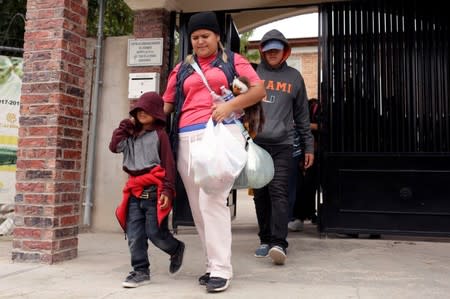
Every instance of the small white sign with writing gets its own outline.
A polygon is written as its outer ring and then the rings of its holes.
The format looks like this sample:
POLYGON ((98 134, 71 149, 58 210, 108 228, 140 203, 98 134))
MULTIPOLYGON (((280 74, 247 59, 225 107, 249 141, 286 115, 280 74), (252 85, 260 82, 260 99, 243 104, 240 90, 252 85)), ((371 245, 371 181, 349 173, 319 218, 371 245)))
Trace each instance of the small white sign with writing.
POLYGON ((128 39, 128 57, 127 66, 161 66, 162 64, 163 42, 163 38, 144 38, 140 39, 128 39))

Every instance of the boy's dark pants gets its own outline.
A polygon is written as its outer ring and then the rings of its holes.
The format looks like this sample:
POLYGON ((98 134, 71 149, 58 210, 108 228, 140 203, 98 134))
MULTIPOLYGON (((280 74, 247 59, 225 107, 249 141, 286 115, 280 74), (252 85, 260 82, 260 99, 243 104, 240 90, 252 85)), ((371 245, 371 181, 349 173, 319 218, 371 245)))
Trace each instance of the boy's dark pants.
POLYGON ((288 186, 289 176, 294 166, 292 162, 292 145, 260 145, 271 155, 274 163, 274 177, 270 183, 263 188, 254 190, 254 200, 259 228, 259 234, 260 242, 271 246, 278 245, 285 249, 288 247, 287 237, 288 231, 287 227, 289 215, 288 186))
POLYGON ((130 195, 128 206, 127 223, 127 232, 128 244, 131 256, 131 264, 134 271, 149 273, 148 243, 147 240, 148 238, 154 245, 170 255, 175 254, 181 241, 174 238, 168 228, 168 216, 164 219, 159 227, 157 223, 157 212, 156 208, 157 200, 155 196, 150 199, 140 199, 130 195))

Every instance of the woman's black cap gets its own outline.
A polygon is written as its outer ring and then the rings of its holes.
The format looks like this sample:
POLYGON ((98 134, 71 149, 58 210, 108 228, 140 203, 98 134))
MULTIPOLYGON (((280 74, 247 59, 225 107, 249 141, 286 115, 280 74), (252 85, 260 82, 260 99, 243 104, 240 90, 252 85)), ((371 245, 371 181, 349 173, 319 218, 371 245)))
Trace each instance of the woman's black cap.
POLYGON ((220 27, 215 13, 213 12, 202 12, 194 14, 190 18, 188 24, 188 36, 190 37, 193 32, 200 29, 205 29, 210 30, 218 34, 220 34, 220 27))

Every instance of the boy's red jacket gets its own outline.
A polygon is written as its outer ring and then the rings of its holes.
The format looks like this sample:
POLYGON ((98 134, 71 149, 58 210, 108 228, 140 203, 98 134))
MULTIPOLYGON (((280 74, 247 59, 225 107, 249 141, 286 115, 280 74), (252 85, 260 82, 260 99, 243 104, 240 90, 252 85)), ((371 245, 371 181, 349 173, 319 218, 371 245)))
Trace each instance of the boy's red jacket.
POLYGON ((172 208, 172 201, 169 201, 169 206, 165 209, 161 209, 159 200, 163 184, 163 179, 165 176, 165 170, 161 166, 157 165, 148 173, 138 176, 129 176, 129 178, 123 189, 123 196, 122 200, 116 209, 116 216, 121 227, 126 232, 127 209, 128 205, 129 198, 131 194, 138 198, 142 193, 145 186, 153 185, 157 185, 157 211, 158 227, 162 221, 170 212, 172 208))

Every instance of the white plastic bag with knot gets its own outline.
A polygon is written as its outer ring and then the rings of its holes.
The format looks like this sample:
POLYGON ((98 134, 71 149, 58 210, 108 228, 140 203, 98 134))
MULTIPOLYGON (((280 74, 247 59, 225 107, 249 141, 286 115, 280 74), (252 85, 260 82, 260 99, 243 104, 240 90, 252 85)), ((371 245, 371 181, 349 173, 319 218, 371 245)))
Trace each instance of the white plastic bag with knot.
POLYGON ((261 147, 253 142, 253 140, 249 137, 247 140, 247 151, 248 157, 247 162, 245 166, 240 174, 235 181, 232 189, 240 189, 253 188, 258 189, 263 187, 269 183, 273 179, 274 173, 274 167, 273 160, 269 153, 261 147))

